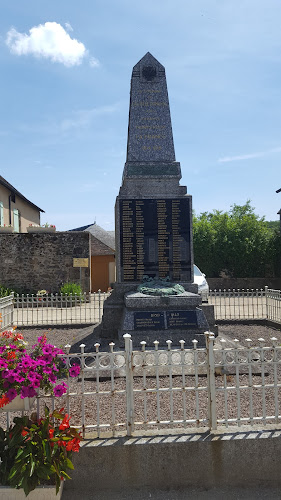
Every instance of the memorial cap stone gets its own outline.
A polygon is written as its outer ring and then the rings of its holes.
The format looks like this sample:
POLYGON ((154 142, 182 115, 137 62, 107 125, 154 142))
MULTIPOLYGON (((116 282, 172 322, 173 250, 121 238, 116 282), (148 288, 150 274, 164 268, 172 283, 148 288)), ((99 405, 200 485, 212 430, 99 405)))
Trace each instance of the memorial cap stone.
POLYGON ((127 158, 126 163, 129 164, 136 162, 163 163, 170 163, 175 162, 175 154, 169 104, 167 85, 165 72, 165 68, 148 52, 133 68, 131 81, 130 104, 127 149, 127 158))

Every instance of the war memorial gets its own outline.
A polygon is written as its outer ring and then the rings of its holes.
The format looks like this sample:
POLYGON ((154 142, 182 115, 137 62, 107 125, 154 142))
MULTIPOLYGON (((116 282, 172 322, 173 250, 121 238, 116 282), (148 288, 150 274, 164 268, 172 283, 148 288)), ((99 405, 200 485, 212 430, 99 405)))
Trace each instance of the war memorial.
POLYGON ((164 346, 167 339, 177 342, 183 340, 192 347, 191 340, 196 339, 199 345, 205 345, 204 332, 210 329, 215 330, 213 306, 203 305, 199 295, 197 285, 193 283, 192 198, 187 192, 187 188, 179 184, 181 177, 181 164, 176 162, 165 69, 151 54, 147 53, 133 68, 131 81, 127 152, 121 187, 116 200, 115 211, 116 262, 117 278, 112 294, 106 301, 100 331, 101 337, 122 340, 124 333, 131 333, 133 341, 145 341, 152 346, 155 339, 164 346))

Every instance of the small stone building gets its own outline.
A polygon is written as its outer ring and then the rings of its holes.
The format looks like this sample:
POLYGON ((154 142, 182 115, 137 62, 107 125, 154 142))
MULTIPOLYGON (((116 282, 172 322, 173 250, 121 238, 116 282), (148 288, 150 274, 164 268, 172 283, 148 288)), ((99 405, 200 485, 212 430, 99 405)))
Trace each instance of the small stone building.
POLYGON ((72 231, 82 231, 89 232, 91 236, 91 291, 95 292, 99 290, 103 291, 107 291, 108 289, 115 280, 116 275, 115 258, 115 235, 114 231, 106 231, 95 223, 88 225, 73 229, 72 231))

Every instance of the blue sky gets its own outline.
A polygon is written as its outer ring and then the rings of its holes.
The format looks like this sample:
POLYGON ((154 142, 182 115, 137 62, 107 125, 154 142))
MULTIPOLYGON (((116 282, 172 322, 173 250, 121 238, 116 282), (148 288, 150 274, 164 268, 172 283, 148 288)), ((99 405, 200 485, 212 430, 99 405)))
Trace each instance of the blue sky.
POLYGON ((46 211, 41 220, 56 225, 60 231, 96 222, 106 229, 114 229, 114 203, 119 190, 126 153, 130 79, 132 68, 148 50, 166 67, 176 157, 182 168, 182 185, 186 185, 196 213, 215 209, 228 210, 232 204, 243 204, 250 199, 258 214, 269 220, 277 220, 281 202, 281 194, 274 193, 281 185, 280 167, 281 157, 281 0, 149 0, 96 0, 75 2, 71 0, 12 0, 2 3, 0 21, 0 61, 1 67, 0 90, 0 174, 33 202, 46 211))

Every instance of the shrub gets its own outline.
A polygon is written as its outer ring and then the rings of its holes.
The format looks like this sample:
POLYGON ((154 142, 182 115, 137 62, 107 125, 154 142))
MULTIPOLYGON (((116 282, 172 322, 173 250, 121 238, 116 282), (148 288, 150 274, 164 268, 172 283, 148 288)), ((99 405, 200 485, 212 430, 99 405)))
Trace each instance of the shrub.
POLYGON ((0 298, 1 298, 11 295, 12 292, 14 292, 14 290, 9 288, 4 287, 6 286, 0 285, 0 298))
POLYGON ((74 294, 81 296, 83 293, 80 285, 75 283, 66 283, 62 285, 60 289, 60 293, 64 295, 76 295, 74 294))

